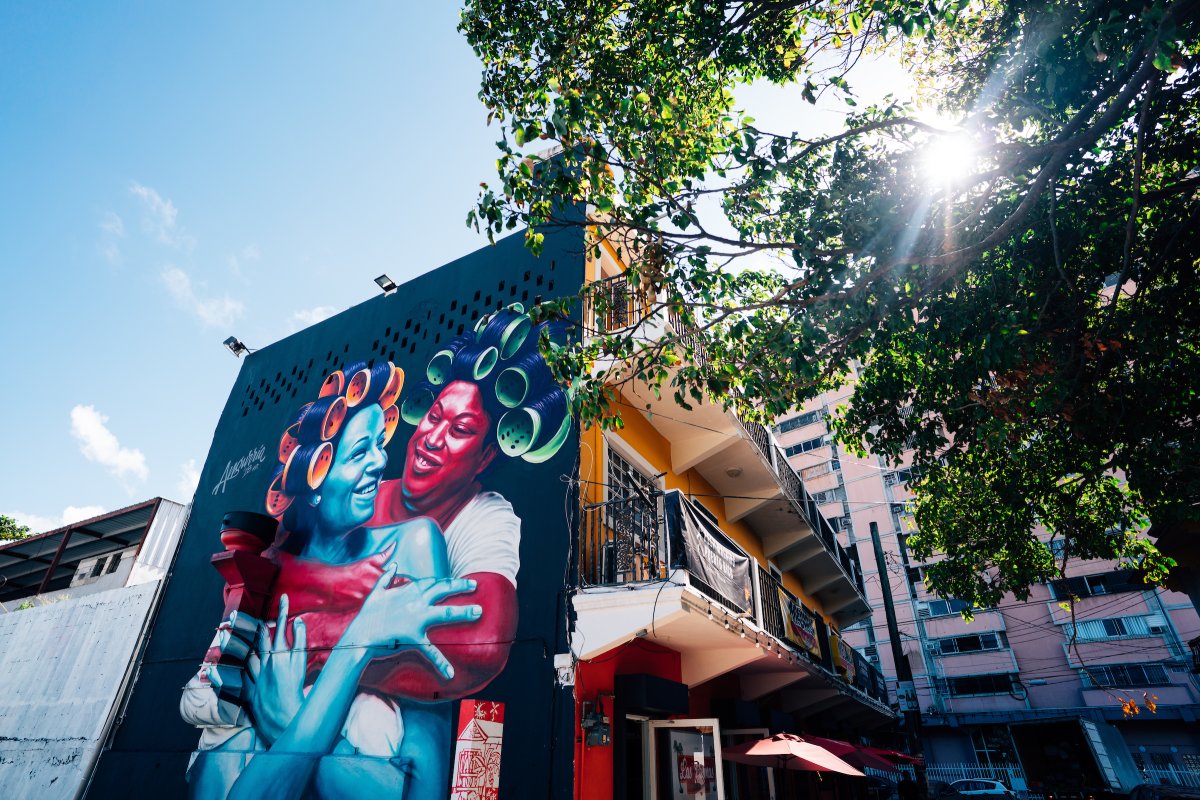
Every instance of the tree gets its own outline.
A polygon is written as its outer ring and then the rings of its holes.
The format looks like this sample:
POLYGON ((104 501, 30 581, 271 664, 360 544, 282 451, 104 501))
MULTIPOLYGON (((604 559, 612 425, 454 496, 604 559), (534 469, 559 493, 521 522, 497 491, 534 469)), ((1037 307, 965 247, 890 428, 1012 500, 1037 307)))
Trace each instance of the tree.
POLYGON ((19 524, 16 520, 0 514, 0 541, 5 541, 22 539, 30 534, 30 527, 19 524))
POLYGON ((848 2, 741 0, 468 0, 460 26, 484 64, 481 97, 501 126, 498 187, 484 187, 467 221, 491 235, 526 224, 526 244, 538 251, 545 226, 589 224, 596 239, 617 246, 631 266, 626 281, 643 293, 642 322, 607 330, 605 311, 618 295, 602 283, 544 305, 537 314, 572 312, 578 303, 594 336, 550 353, 585 422, 621 424, 610 412, 613 391, 634 379, 669 392, 683 405, 706 399, 756 419, 770 419, 847 378, 850 363, 861 362, 854 397, 834 422, 840 442, 892 457, 915 447, 916 556, 949 555, 929 570, 933 588, 983 606, 1061 574, 1066 557, 1118 557, 1142 566, 1148 580, 1159 581, 1173 562, 1135 532, 1200 516, 1200 247, 1200 3, 1195 1, 852 0, 848 2), (764 130, 734 107, 733 89, 760 78, 787 85, 799 103, 840 96, 849 110, 845 129, 822 139, 764 130), (900 53, 954 124, 931 124, 897 101, 859 109, 849 80, 863 52, 882 47, 900 53), (971 153, 956 173, 932 185, 923 166, 954 151, 971 153), (1062 564, 1032 534, 1039 522, 1064 541, 1062 564), (553 158, 531 158, 523 148, 561 144, 553 158), (585 222, 565 211, 574 203, 593 211, 585 222), (599 375, 591 367, 604 356, 616 365, 599 375), (650 322, 665 316, 673 323, 650 334, 650 322))

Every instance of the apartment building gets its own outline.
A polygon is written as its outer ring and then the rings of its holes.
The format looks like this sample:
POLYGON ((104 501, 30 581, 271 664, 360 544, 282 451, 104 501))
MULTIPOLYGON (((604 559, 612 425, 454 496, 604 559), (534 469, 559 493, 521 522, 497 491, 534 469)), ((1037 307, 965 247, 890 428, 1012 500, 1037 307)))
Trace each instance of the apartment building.
MULTIPOLYGON (((862 459, 839 449, 829 437, 828 415, 851 395, 849 387, 816 400, 774 426, 781 447, 835 527, 842 545, 859 549, 872 616, 843 634, 894 682, 897 678, 881 601, 886 591, 894 599, 902 652, 912 669, 930 778, 996 777, 1016 788, 1045 794, 1127 789, 1140 782, 1200 785, 1200 683, 1187 647, 1200 632, 1200 620, 1186 595, 1141 583, 1134 572, 1107 561, 1071 562, 1065 580, 1034 586, 1026 602, 1010 596, 993 609, 973 609, 973 622, 962 620, 963 603, 931 594, 925 585, 923 567, 909 556, 904 540, 916 529, 909 511, 911 470, 905 462, 890 464, 872 455, 862 459), (885 562, 877 565, 870 539, 870 525, 878 526, 885 562), (1138 714, 1125 713, 1127 699, 1138 703, 1138 714), (1080 598, 1072 610, 1062 605, 1071 595, 1080 598)), ((1058 545, 1043 536, 1051 550, 1058 545)))

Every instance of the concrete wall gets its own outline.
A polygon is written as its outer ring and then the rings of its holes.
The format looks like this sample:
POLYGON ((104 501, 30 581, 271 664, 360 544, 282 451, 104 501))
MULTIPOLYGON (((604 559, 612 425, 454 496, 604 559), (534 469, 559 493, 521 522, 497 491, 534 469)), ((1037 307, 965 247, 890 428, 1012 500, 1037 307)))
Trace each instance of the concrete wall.
POLYGON ((0 782, 5 800, 55 800, 75 797, 87 775, 105 735, 106 724, 122 688, 159 583, 151 582, 134 587, 117 589, 0 615, 0 782))

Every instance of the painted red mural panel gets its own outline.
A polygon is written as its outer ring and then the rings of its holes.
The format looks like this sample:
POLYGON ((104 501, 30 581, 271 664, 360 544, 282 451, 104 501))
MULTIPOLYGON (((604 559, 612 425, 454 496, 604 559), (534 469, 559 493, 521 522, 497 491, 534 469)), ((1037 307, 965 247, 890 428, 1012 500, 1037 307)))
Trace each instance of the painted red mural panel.
POLYGON ((496 800, 498 796, 504 721, 504 704, 498 702, 465 700, 460 703, 453 778, 450 800, 496 800))

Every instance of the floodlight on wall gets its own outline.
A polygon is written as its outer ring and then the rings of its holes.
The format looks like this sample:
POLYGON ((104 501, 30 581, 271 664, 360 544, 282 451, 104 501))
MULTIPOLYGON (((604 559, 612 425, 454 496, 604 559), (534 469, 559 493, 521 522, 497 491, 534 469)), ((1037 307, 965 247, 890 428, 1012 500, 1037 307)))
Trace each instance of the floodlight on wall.
POLYGON ((230 336, 223 343, 235 357, 239 357, 244 353, 250 352, 250 349, 245 346, 242 342, 235 337, 230 336))
POLYGON ((385 295, 389 295, 393 293, 397 290, 398 286, 387 274, 383 274, 374 279, 376 283, 385 294, 385 295))

